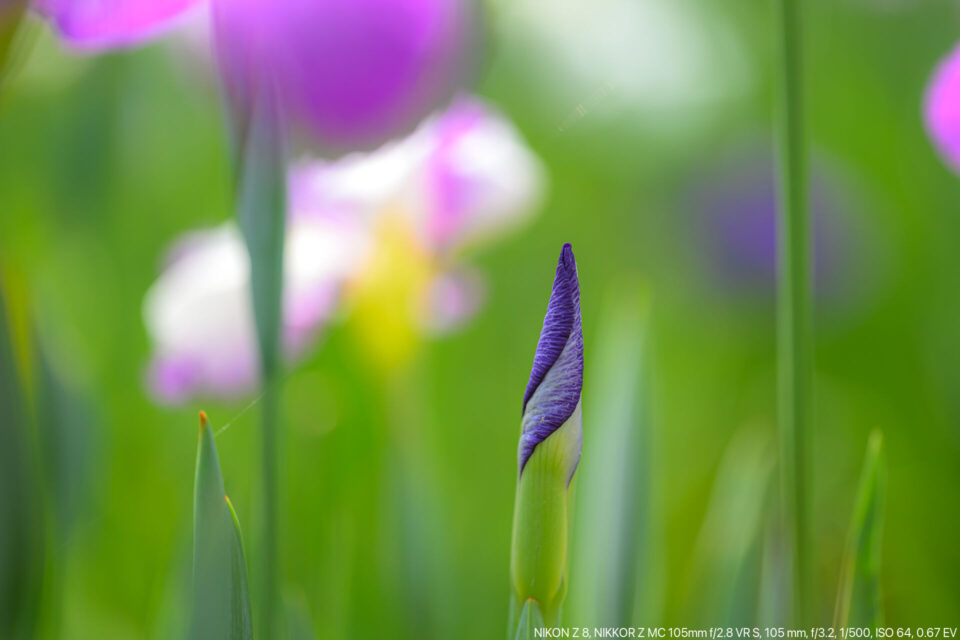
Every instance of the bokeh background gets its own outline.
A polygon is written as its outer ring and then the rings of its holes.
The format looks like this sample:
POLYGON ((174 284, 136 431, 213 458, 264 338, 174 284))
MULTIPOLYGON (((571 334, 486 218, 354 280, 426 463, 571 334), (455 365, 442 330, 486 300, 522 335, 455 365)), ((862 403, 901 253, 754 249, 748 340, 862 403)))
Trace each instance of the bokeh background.
MULTIPOLYGON (((580 271, 586 365, 584 458, 574 496, 578 514, 599 497, 584 490, 613 387, 633 389, 629 421, 642 436, 641 453, 627 459, 643 510, 638 624, 717 624, 719 583, 703 574, 746 571, 764 592, 762 563, 750 569, 751 522, 718 500, 761 500, 773 464, 775 432, 772 77, 775 72, 771 2, 677 0, 528 1, 485 4, 484 42, 473 89, 511 119, 546 166, 550 188, 537 216, 519 231, 471 252, 470 259, 488 278, 487 302, 465 326, 443 337, 421 334, 403 365, 383 368, 363 345, 379 323, 348 313, 288 375, 284 391, 282 556, 288 619, 319 637, 499 638, 507 623, 509 553, 520 407, 560 245, 573 242, 580 271), (739 473, 744 492, 721 491, 739 473)), ((32 334, 20 342, 41 344, 46 364, 27 358, 27 369, 49 368, 60 394, 45 404, 62 418, 42 475, 58 506, 48 506, 42 634, 68 638, 176 638, 187 611, 197 410, 206 409, 215 428, 231 423, 217 438, 226 484, 245 531, 256 528, 257 412, 247 396, 229 402, 200 398, 181 407, 160 406, 146 391, 145 372, 150 350, 140 307, 170 241, 185 231, 231 218, 230 152, 216 85, 179 50, 164 40, 140 50, 93 57, 71 55, 36 21, 28 48, 0 92, 0 255, 7 297, 29 314, 32 334)), ((956 625, 960 619, 960 346, 959 179, 942 164, 922 128, 921 99, 933 67, 960 37, 960 6, 949 1, 811 0, 805 3, 807 97, 817 258, 813 493, 817 607, 823 622, 831 620, 841 557, 868 434, 880 428, 887 443, 888 484, 881 584, 887 621, 893 626, 956 625)))

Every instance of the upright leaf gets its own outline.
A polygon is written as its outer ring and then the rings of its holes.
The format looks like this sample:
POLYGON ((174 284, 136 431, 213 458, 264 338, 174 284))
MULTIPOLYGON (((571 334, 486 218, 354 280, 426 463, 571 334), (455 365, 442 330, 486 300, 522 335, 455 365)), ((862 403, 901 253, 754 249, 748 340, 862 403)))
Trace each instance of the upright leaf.
POLYGON ((213 434, 207 422, 206 416, 202 411, 195 479, 194 585, 193 612, 189 637, 199 639, 248 640, 253 637, 243 547, 239 527, 234 510, 226 496, 213 434))
POLYGON ((528 599, 524 604, 521 611, 514 640, 532 640, 537 637, 536 630, 540 629, 544 627, 544 622, 542 614, 536 601, 532 599, 528 599))
POLYGON ((841 573, 834 623, 835 627, 874 627, 882 626, 883 619, 880 586, 881 545, 885 486, 885 465, 882 433, 876 431, 871 434, 862 471, 841 573))
POLYGON ((748 626, 756 624, 759 614, 760 588, 763 565, 765 518, 773 488, 774 449, 766 433, 747 426, 736 434, 725 452, 716 475, 710 500, 693 556, 690 586, 688 590, 689 619, 703 625, 748 626))
POLYGON ((96 513, 93 488, 95 467, 100 440, 97 413, 90 397, 74 387, 55 365, 51 350, 45 347, 40 339, 35 339, 32 354, 32 364, 39 459, 47 502, 47 564, 42 636, 59 638, 66 593, 67 565, 75 522, 84 514, 96 513))
POLYGON ((39 476, 34 453, 29 445, 29 425, 27 407, 17 365, 4 292, 0 286, 0 638, 20 639, 34 637, 41 596, 43 564, 42 497, 37 489, 39 476))
POLYGON ((260 454, 262 459, 261 479, 263 508, 259 519, 262 529, 258 534, 259 578, 256 592, 263 636, 282 635, 278 627, 281 623, 278 600, 280 556, 277 550, 279 534, 279 439, 283 436, 280 421, 280 379, 277 374, 280 363, 279 337, 282 318, 283 280, 286 209, 286 182, 283 141, 275 97, 267 87, 261 87, 246 125, 240 146, 237 209, 236 213, 249 253, 252 302, 261 362, 263 386, 260 454))
POLYGON ((6 76, 11 55, 14 50, 18 32, 24 19, 29 3, 25 0, 3 0, 0 4, 0 89, 2 89, 6 76))
POLYGON ((784 526, 778 494, 774 492, 770 499, 763 530, 761 571, 760 580, 760 592, 757 604, 757 624, 763 627, 776 627, 789 618, 791 602, 789 567, 790 560, 784 530, 784 526))
POLYGON ((284 596, 285 629, 288 640, 316 640, 317 636, 312 622, 308 605, 304 594, 300 592, 288 592, 284 596))
POLYGON ((236 215, 249 252, 251 267, 251 288, 254 314, 264 373, 269 378, 278 364, 278 344, 281 321, 281 310, 286 212, 286 183, 283 145, 279 126, 277 108, 268 92, 264 91, 258 98, 243 143, 240 165, 236 215))
POLYGON ((579 485, 576 491, 572 541, 571 574, 577 577, 572 581, 566 608, 569 622, 576 626, 629 626, 634 623, 653 624, 660 612, 658 602, 661 554, 655 552, 652 482, 654 478, 647 369, 649 301, 642 283, 630 280, 612 287, 604 308, 594 362, 585 379, 590 404, 586 407, 587 421, 592 427, 590 440, 584 443, 579 485))

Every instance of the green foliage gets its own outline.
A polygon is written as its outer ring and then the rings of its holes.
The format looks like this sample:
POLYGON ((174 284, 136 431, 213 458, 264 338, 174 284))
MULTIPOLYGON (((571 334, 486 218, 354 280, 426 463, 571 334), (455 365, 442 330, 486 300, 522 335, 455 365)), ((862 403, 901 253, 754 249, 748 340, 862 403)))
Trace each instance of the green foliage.
POLYGON ((195 518, 192 617, 189 637, 196 639, 250 640, 253 636, 244 554, 239 525, 234 509, 225 493, 214 437, 205 416, 202 412, 196 465, 194 513, 195 518))
POLYGON ((718 624, 734 627, 757 625, 759 615, 758 608, 761 597, 761 569, 765 527, 776 485, 772 482, 774 467, 774 447, 767 434, 757 427, 745 427, 735 435, 725 452, 712 484, 712 493, 693 555, 686 616, 700 625, 718 624))
POLYGON ((0 5, 0 93, 2 93, 8 71, 9 59, 15 47, 18 32, 28 7, 26 0, 7 0, 0 5))
POLYGON ((39 490, 40 479, 35 452, 30 445, 32 430, 14 347, 14 339, 4 290, 0 285, 0 637, 15 640, 26 640, 36 636, 43 586, 43 559, 42 496, 39 490))
POLYGON ((651 430, 649 374, 649 291, 643 284, 632 279, 618 282, 607 291, 592 357, 585 378, 589 432, 584 438, 583 455, 577 473, 571 559, 573 578, 564 612, 568 622, 574 626, 599 624, 622 627, 643 623, 652 624, 659 616, 657 604, 661 590, 662 555, 658 550, 653 484, 657 459, 652 450, 654 439, 651 430))
POLYGON ((566 596, 568 564, 569 500, 569 458, 571 449, 579 446, 576 423, 582 420, 579 405, 567 421, 537 446, 526 463, 517 488, 512 542, 511 565, 514 594, 521 602, 533 599, 539 602, 544 619, 550 624, 556 624, 560 608, 566 596))
POLYGON ((537 637, 535 634, 536 630, 544 627, 544 619, 539 605, 534 599, 528 599, 523 603, 516 629, 516 633, 511 635, 507 640, 532 640, 537 637))
POLYGON ((849 536, 841 569, 840 585, 838 590, 834 625, 838 627, 864 627, 877 628, 883 624, 883 613, 881 587, 882 536, 886 478, 882 433, 876 430, 869 439, 851 521, 849 536))
POLYGON ((269 95, 261 95, 254 108, 249 127, 243 138, 237 189, 237 216, 250 256, 253 305, 263 369, 268 376, 275 375, 277 365, 283 281, 283 260, 286 216, 285 202, 286 180, 282 139, 277 120, 276 106, 269 95))
POLYGON ((286 180, 283 138, 274 96, 264 89, 255 98, 246 130, 240 131, 239 168, 236 213, 250 257, 251 289, 263 384, 261 436, 261 473, 263 509, 261 518, 259 583, 257 591, 263 635, 271 636, 278 633, 279 614, 280 558, 278 551, 279 504, 278 487, 278 441, 282 434, 279 405, 280 328, 282 320, 284 253, 286 222, 286 180))

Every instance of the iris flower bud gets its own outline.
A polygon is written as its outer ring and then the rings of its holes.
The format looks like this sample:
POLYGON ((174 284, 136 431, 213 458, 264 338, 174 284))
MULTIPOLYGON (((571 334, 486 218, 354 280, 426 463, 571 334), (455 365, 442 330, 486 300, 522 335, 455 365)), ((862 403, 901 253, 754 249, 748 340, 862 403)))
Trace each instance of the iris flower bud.
POLYGON ((577 269, 571 246, 566 243, 561 252, 551 295, 523 403, 522 426, 518 455, 519 477, 515 508, 511 568, 516 610, 531 599, 537 603, 547 626, 555 624, 559 609, 566 594, 568 519, 568 489, 580 458, 582 438, 581 395, 583 372, 583 347, 577 269))

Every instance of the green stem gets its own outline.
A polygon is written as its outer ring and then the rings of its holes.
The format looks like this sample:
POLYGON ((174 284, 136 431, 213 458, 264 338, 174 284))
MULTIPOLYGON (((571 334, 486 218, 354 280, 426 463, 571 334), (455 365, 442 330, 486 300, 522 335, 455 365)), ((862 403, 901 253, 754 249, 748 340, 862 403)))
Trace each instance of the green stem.
POLYGON ((812 353, 810 230, 807 204, 806 177, 807 171, 803 118, 801 30, 801 0, 778 0, 778 26, 781 62, 779 78, 779 214, 777 239, 778 247, 778 354, 779 422, 784 514, 790 539, 793 588, 793 623, 805 623, 809 618, 809 580, 810 558, 807 503, 808 442, 811 409, 812 353))
POLYGON ((276 620, 279 564, 278 551, 278 520, 279 516, 278 501, 278 431, 280 427, 279 412, 279 380, 274 374, 268 379, 265 371, 264 392, 262 403, 261 454, 262 458, 262 499, 263 503, 261 527, 260 590, 260 611, 257 612, 262 619, 260 637, 269 638, 275 637, 277 633, 276 620))
POLYGON ((261 490, 262 503, 260 528, 258 609, 255 614, 260 630, 258 637, 268 640, 279 636, 277 608, 280 568, 278 549, 279 508, 278 497, 278 459, 282 425, 280 415, 281 378, 279 374, 285 226, 285 190, 284 147, 276 105, 270 87, 263 87, 252 107, 241 149, 240 178, 237 215, 250 256, 252 301, 260 354, 263 385, 261 452, 262 459, 261 490))

